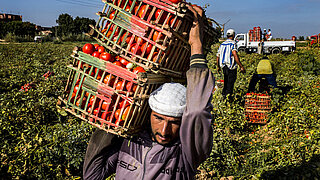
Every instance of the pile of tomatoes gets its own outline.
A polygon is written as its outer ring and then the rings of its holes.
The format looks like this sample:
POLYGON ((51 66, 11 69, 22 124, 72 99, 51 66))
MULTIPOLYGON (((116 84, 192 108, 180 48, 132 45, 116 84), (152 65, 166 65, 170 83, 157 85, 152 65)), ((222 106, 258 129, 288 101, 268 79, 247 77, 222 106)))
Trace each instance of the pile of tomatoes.
MULTIPOLYGON (((129 112, 130 106, 129 100, 125 100, 123 96, 114 95, 111 97, 105 97, 102 99, 93 95, 88 92, 84 92, 81 88, 83 84, 80 84, 80 79, 78 79, 73 90, 71 97, 70 102, 88 113, 103 119, 107 121, 112 122, 121 126, 123 122, 131 112, 129 112), (83 98, 80 97, 83 93, 83 98), (113 110, 114 112, 113 117, 112 114, 113 110), (87 108, 85 108, 87 103, 87 108)), ((116 84, 115 89, 121 90, 126 90, 131 92, 135 92, 138 86, 129 81, 125 82, 126 81, 119 80, 116 84)), ((104 81, 110 84, 115 82, 115 77, 109 74, 106 77, 104 81)))
MULTIPOLYGON (((121 28, 110 21, 103 25, 104 27, 101 31, 105 36, 105 37, 124 48, 131 53, 148 59, 154 61, 152 62, 161 63, 162 57, 165 52, 160 52, 159 48, 155 47, 156 48, 152 51, 155 43, 160 43, 165 40, 165 36, 163 33, 151 28, 146 32, 145 38, 150 39, 147 41, 133 33, 121 28)), ((152 6, 142 2, 138 1, 134 4, 132 0, 126 0, 129 2, 123 1, 114 1, 113 3, 121 8, 126 11, 138 17, 147 21, 147 22, 152 21, 157 24, 162 25, 168 25, 175 30, 180 20, 178 17, 163 10, 157 9, 152 15, 152 6)), ((111 9, 108 14, 108 18, 112 20, 114 19, 118 12, 114 9, 111 9)), ((174 3, 178 3, 182 0, 170 0, 174 3)))
MULTIPOLYGON (((80 69, 85 73, 121 94, 124 94, 124 96, 120 96, 116 94, 111 97, 106 97, 103 99, 97 97, 93 95, 88 92, 82 92, 82 85, 80 79, 76 80, 75 86, 72 91, 70 102, 90 114, 98 117, 110 122, 114 123, 118 125, 123 125, 124 121, 131 112, 129 112, 130 108, 130 104, 128 98, 126 101, 123 97, 127 95, 132 97, 137 90, 138 85, 133 82, 114 75, 113 74, 79 61, 80 65, 80 69), (83 98, 80 97, 83 93, 83 98), (87 103, 87 107, 85 110, 86 105, 87 103)), ((146 72, 142 67, 138 66, 134 66, 134 64, 119 56, 114 56, 106 51, 104 47, 97 44, 88 43, 83 46, 82 51, 87 54, 91 55, 95 57, 114 64, 122 68, 125 68, 133 73, 137 74, 141 72, 146 72)), ((82 81, 83 82, 86 77, 84 77, 82 81)))
POLYGON ((130 71, 134 72, 132 73, 146 72, 143 68, 139 66, 135 67, 134 68, 134 64, 119 56, 114 56, 106 51, 104 47, 99 45, 100 44, 94 44, 88 43, 83 46, 82 51, 87 54, 89 54, 93 56, 101 59, 112 63, 121 67, 126 68, 130 71))

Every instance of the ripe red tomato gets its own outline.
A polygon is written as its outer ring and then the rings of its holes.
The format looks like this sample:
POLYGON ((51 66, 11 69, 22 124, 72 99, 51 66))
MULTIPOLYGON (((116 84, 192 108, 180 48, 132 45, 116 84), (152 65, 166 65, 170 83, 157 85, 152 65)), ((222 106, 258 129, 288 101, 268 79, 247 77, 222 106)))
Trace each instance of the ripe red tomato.
POLYGON ((94 45, 96 52, 97 50, 100 45, 98 44, 94 44, 94 45))
POLYGON ((151 51, 153 46, 149 43, 147 46, 147 42, 145 42, 141 47, 141 51, 144 52, 145 50, 145 55, 151 54, 150 53, 151 51))
MULTIPOLYGON (((120 7, 123 8, 126 2, 126 0, 121 0, 116 0, 115 2, 115 6, 116 5, 120 7), (121 5, 120 2, 120 1, 121 1, 121 5)), ((130 3, 126 4, 131 6, 133 2, 132 0, 129 0, 129 2, 130 3)))
POLYGON ((134 13, 137 17, 139 15, 137 14, 138 12, 138 7, 140 6, 135 6, 134 9, 134 13))
POLYGON ((118 65, 116 66, 124 67, 122 63, 120 61, 116 61, 112 63, 116 65, 118 65))
POLYGON ((128 12, 130 12, 130 6, 127 5, 125 9, 124 10, 128 12))
POLYGON ((103 101, 102 104, 101 108, 102 110, 106 110, 109 106, 110 104, 105 101, 103 101))
POLYGON ((137 55, 141 55, 142 51, 141 53, 141 47, 135 43, 131 45, 130 51, 135 54, 137 55))
POLYGON ((116 90, 125 90, 125 82, 123 81, 118 81, 116 85, 116 90))
POLYGON ((98 58, 100 57, 100 53, 96 51, 91 55, 98 58))
POLYGON ((73 94, 74 93, 76 93, 79 89, 79 84, 77 84, 74 88, 73 94))
POLYGON ((98 74, 96 78, 98 80, 100 80, 102 76, 100 75, 102 74, 98 74))
POLYGON ((109 121, 110 121, 111 112, 106 111, 102 113, 101 118, 106 120, 109 121))
POLYGON ((159 37, 159 40, 163 40, 164 39, 164 35, 159 33, 158 31, 155 31, 153 35, 153 41, 156 41, 159 37))
POLYGON ((110 75, 107 75, 103 81, 103 82, 111 87, 113 87, 115 81, 115 77, 113 75, 109 74, 110 75))
POLYGON ((72 93, 72 95, 70 101, 72 103, 74 103, 74 101, 76 93, 72 93))
MULTIPOLYGON (((81 107, 79 108, 82 108, 83 109, 85 105, 86 101, 86 97, 83 97, 81 107)), ((79 107, 80 104, 81 98, 79 98, 76 103, 77 104, 75 105, 79 107)))
POLYGON ((110 13, 109 18, 109 19, 113 19, 115 15, 115 11, 114 11, 110 13))
POLYGON ((98 54, 99 53, 105 52, 105 48, 103 46, 99 46, 97 52, 98 50, 98 54))
MULTIPOLYGON (((157 61, 158 56, 157 58, 158 54, 158 52, 154 52, 152 56, 152 59, 150 59, 154 62, 157 62, 157 63, 161 63, 161 56, 158 61, 158 62, 157 61)), ((152 54, 148 55, 151 56, 151 55, 152 54)), ((149 57, 148 56, 148 58, 149 58, 149 57)))
POLYGON ((131 92, 135 92, 137 88, 137 85, 132 83, 130 80, 128 83, 127 81, 126 88, 127 90, 131 92), (130 90, 131 85, 132 87, 130 90))
POLYGON ((145 42, 141 37, 137 36, 135 36, 135 42, 140 45, 144 43, 145 42))
POLYGON ((109 30, 106 35, 107 38, 111 38, 110 37, 112 33, 112 30, 109 30))
MULTIPOLYGON (((97 115, 99 111, 98 112, 98 108, 94 109, 92 113, 93 115, 97 115)), ((87 111, 89 113, 91 113, 92 109, 92 106, 90 106, 87 111)))
POLYGON ((93 103, 95 96, 91 96, 89 100, 89 104, 87 105, 91 106, 93 103))
POLYGON ((133 69, 133 73, 137 74, 141 72, 147 72, 140 66, 137 67, 133 69))
POLYGON ((126 65, 130 62, 125 59, 121 57, 119 57, 119 60, 122 65, 126 66, 126 65))
POLYGON ((170 0, 171 2, 176 4, 182 1, 180 0, 170 0))
MULTIPOLYGON (((128 45, 130 41, 132 36, 131 34, 128 34, 126 40, 125 40, 128 45)), ((126 35, 126 33, 124 33, 121 37, 121 42, 123 42, 126 35)))
POLYGON ((122 120, 126 120, 128 118, 126 117, 130 118, 131 117, 127 117, 129 116, 133 113, 132 112, 129 114, 130 107, 128 107, 130 106, 126 107, 122 115, 122 120))
POLYGON ((109 53, 108 52, 104 52, 100 54, 100 59, 104 59, 102 60, 113 62, 114 61, 114 57, 109 53))
POLYGON ((118 108, 121 109, 123 108, 121 107, 126 107, 130 105, 130 104, 127 100, 125 104, 125 100, 123 100, 118 104, 118 108))
POLYGON ((119 35, 115 35, 112 39, 112 41, 118 44, 119 46, 121 42, 122 42, 120 37, 118 41, 117 42, 118 36, 119 35))
MULTIPOLYGON (((158 23, 161 24, 164 22, 168 14, 166 11, 163 11, 163 12, 160 19, 159 19, 158 23)), ((160 17, 161 9, 157 9, 155 13, 155 19, 158 19, 159 15, 160 17)))
MULTIPOLYGON (((117 109, 115 112, 114 117, 115 115, 115 119, 118 120, 120 115, 121 109, 117 109)), ((117 122, 118 121, 116 121, 116 122, 117 122)))
POLYGON ((95 48, 93 44, 89 43, 88 43, 84 45, 82 49, 83 52, 87 54, 91 54, 90 55, 95 51, 95 48))
POLYGON ((169 19, 167 23, 168 25, 169 23, 169 26, 175 29, 177 27, 178 23, 178 19, 177 18, 175 22, 174 23, 175 17, 170 15, 169 19), (174 25, 171 24, 175 23, 174 24, 174 25))
POLYGON ((147 10, 147 5, 142 5, 139 10, 138 13, 138 15, 141 19, 144 14, 145 13, 146 13, 144 17, 148 17, 151 9, 150 10, 150 6, 147 10))

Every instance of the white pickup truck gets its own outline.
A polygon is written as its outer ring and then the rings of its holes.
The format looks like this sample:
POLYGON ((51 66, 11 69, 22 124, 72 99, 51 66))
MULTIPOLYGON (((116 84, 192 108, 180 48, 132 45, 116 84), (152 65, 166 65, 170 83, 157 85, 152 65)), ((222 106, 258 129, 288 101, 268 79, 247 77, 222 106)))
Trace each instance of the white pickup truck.
POLYGON ((268 54, 276 54, 284 52, 294 52, 296 48, 296 46, 295 41, 266 41, 262 42, 254 41, 249 41, 249 37, 248 33, 244 34, 238 34, 235 36, 235 40, 237 43, 237 47, 239 52, 253 53, 257 53, 259 52, 259 48, 261 48, 261 53, 268 54), (261 45, 260 47, 258 46, 261 45))

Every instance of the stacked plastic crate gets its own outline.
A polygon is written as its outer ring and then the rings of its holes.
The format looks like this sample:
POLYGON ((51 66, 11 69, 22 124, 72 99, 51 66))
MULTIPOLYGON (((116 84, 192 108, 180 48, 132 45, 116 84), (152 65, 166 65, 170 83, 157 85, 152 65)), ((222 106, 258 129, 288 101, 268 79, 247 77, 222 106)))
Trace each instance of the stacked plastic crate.
POLYGON ((262 36, 261 28, 258 26, 259 27, 255 27, 251 30, 249 30, 249 41, 252 42, 257 42, 262 40, 261 36, 262 36))
POLYGON ((248 122, 248 123, 257 124, 266 124, 267 122, 268 114, 271 110, 271 103, 270 105, 271 100, 271 96, 267 94, 257 93, 248 93, 246 94, 245 105, 245 116, 248 122))
MULTIPOLYGON (((108 1, 103 1, 105 4, 102 11, 97 13, 99 20, 95 26, 91 26, 92 30, 88 35, 97 41, 101 47, 105 48, 109 52, 105 55, 112 58, 101 57, 101 55, 96 57, 91 53, 86 53, 79 48, 75 49, 73 54, 74 62, 69 67, 71 70, 64 95, 59 99, 64 103, 63 109, 97 127, 109 132, 125 137, 130 136, 144 127, 150 113, 147 101, 150 93, 162 84, 166 82, 176 82, 185 83, 185 74, 189 67, 190 49, 188 42, 189 32, 191 28, 193 20, 193 15, 189 12, 185 2, 181 2, 176 4, 168 0, 145 0, 141 1, 135 0, 112 0, 108 1), (127 63, 116 63, 118 61, 127 63)), ((208 24, 205 18, 204 32, 206 37, 204 44, 212 44, 212 39, 220 33, 208 24)))

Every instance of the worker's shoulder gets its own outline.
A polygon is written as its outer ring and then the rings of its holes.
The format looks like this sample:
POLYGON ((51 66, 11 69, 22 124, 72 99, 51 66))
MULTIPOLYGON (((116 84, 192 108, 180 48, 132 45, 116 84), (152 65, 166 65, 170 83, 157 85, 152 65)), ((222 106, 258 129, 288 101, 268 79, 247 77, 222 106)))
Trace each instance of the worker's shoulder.
POLYGON ((234 40, 228 39, 221 44, 222 45, 233 45, 237 43, 234 41, 234 40))

